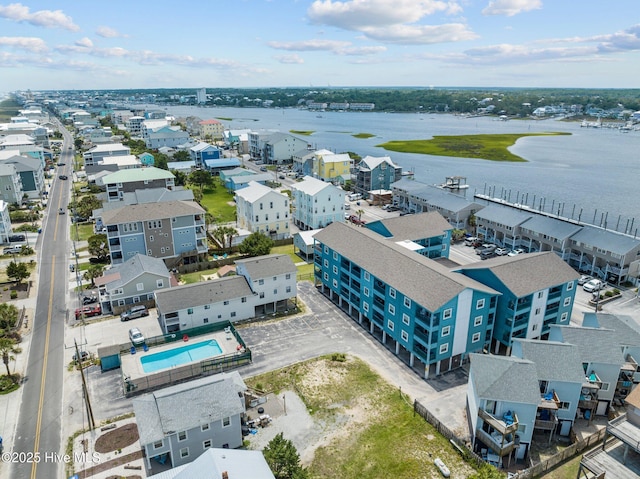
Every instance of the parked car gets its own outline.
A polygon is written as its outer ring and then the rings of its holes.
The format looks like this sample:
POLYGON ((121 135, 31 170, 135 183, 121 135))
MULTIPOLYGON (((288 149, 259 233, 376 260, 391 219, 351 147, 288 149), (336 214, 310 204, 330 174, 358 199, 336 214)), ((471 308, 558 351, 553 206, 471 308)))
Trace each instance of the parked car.
POLYGON ((488 249, 481 252, 480 257, 481 260, 484 260, 497 256, 495 250, 488 249))
POLYGON ((15 245, 13 246, 5 247, 3 251, 3 255, 20 254, 22 251, 22 245, 15 245))
POLYGON ((279 179, 283 179, 284 180, 286 178, 285 175, 280 174, 279 177, 279 179))
POLYGON ((121 321, 126 321, 150 315, 148 310, 145 306, 141 305, 140 306, 136 306, 122 313, 121 313, 120 317, 121 321))
POLYGON ((22 242, 26 241, 26 237, 25 234, 14 234, 9 236, 9 242, 22 242))
POLYGON ((480 240, 478 238, 474 236, 470 236, 470 237, 465 238, 464 243, 467 246, 472 246, 480 240))
POLYGON ((102 313, 101 308, 98 304, 94 306, 84 306, 75 310, 75 316, 76 320, 80 319, 82 316, 87 317, 99 316, 102 313))
POLYGON ((496 255, 500 256, 507 255, 509 251, 507 248, 502 247, 498 247, 495 251, 496 255))
POLYGON ((145 339, 143 335, 139 329, 137 328, 131 328, 129 331, 129 337, 131 342, 135 345, 139 345, 144 343, 145 339))
POLYGON ((583 285, 588 282, 595 278, 589 275, 581 275, 581 276, 578 280, 578 285, 583 285))
POLYGON ((583 286, 583 290, 587 292, 592 292, 599 291, 604 288, 606 287, 606 283, 598 279, 592 279, 584 284, 583 286))
POLYGON ((82 304, 85 305, 96 303, 98 300, 97 296, 92 295, 90 296, 83 296, 82 299, 82 304))
POLYGON ((476 254, 481 255, 484 251, 489 251, 493 252, 497 247, 497 245, 495 245, 488 243, 484 243, 479 247, 475 249, 476 254))
POLYGON ((265 167, 260 167, 260 171, 265 172, 267 171, 267 168, 265 167))
MULTIPOLYGON (((89 355, 87 351, 82 350, 79 354, 80 354, 80 358, 81 362, 87 361, 89 359, 89 355)), ((72 358, 74 362, 77 362, 77 355, 78 354, 74 353, 72 358)))
POLYGON ((516 256, 524 253, 526 252, 522 249, 520 247, 509 252, 509 253, 506 255, 511 257, 516 256))

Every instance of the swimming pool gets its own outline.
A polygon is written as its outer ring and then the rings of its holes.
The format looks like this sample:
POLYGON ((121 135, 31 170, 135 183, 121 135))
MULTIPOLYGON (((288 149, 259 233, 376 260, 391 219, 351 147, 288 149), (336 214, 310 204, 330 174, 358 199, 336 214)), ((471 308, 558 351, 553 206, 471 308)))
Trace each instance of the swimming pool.
POLYGON ((151 373, 159 370, 181 365, 210 358, 221 354, 222 350, 216 340, 215 339, 204 341, 197 343, 189 344, 176 348, 147 355, 139 357, 145 373, 151 373))

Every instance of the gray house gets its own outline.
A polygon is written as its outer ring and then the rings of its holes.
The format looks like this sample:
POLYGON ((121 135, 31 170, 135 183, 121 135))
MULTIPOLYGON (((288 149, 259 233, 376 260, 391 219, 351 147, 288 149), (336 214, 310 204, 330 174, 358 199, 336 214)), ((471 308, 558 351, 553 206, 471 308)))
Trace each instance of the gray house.
POLYGON ((140 254, 136 254, 125 262, 113 266, 104 272, 102 277, 96 279, 95 283, 99 287, 100 301, 103 311, 109 311, 114 314, 118 314, 135 304, 142 304, 152 308, 155 304, 153 291, 171 287, 172 276, 162 259, 140 254))
POLYGON ((147 472, 150 476, 155 463, 169 464, 174 467, 192 462, 210 448, 234 449, 242 446, 241 416, 245 413, 244 392, 247 388, 238 372, 218 374, 162 389, 133 399, 133 407, 139 431, 139 441, 144 450, 147 472))

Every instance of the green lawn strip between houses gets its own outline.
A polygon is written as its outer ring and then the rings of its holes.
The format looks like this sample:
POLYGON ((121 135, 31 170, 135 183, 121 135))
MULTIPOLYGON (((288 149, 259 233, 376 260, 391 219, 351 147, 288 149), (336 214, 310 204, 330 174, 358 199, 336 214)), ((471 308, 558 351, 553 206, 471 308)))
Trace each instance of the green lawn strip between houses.
POLYGON ((201 203, 214 218, 216 223, 226 223, 236 221, 236 207, 234 201, 234 195, 231 193, 216 179, 217 183, 215 188, 204 188, 203 193, 203 197, 201 203))
POLYGON ((530 136, 544 136, 567 135, 571 133, 557 132, 541 133, 499 134, 439 136, 435 136, 428 140, 402 140, 390 141, 376 146, 381 147, 386 150, 399 152, 441 156, 450 156, 464 158, 474 158, 495 161, 525 162, 526 160, 508 151, 509 147, 514 145, 518 139, 530 136))
POLYGON ((441 477, 433 462, 436 457, 440 457, 450 469, 453 477, 467 477, 475 472, 472 466, 464 461, 450 443, 419 415, 414 415, 412 406, 409 400, 375 373, 359 358, 335 354, 318 358, 245 380, 249 386, 276 393, 286 390, 295 390, 302 399, 315 420, 322 424, 334 423, 341 432, 315 451, 314 458, 308 469, 312 478, 339 477, 343 479, 360 479, 441 477), (343 424, 344 418, 357 417, 354 423, 343 424), (317 379, 320 370, 323 381, 308 380, 309 377, 317 379))

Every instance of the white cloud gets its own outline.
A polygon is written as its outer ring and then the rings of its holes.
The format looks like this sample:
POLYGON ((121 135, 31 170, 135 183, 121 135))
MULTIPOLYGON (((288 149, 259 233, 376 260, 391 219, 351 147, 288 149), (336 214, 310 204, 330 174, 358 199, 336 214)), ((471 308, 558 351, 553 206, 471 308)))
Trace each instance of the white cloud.
POLYGON ((50 28, 60 28, 72 31, 77 31, 81 28, 75 24, 70 16, 66 15, 60 10, 40 10, 32 13, 28 7, 19 3, 15 3, 4 6, 0 6, 0 17, 23 23, 28 23, 32 25, 50 28))
POLYGON ((492 0, 487 7, 482 10, 483 15, 500 15, 513 16, 520 13, 543 8, 542 7, 542 0, 492 0))
POLYGON ((0 37, 0 45, 12 47, 17 49, 24 50, 36 53, 41 53, 47 51, 48 49, 45 42, 41 39, 36 37, 0 37))
POLYGON ((76 41, 75 44, 75 45, 80 47, 91 48, 93 47, 93 42, 87 37, 85 37, 81 39, 76 41))
POLYGON ((351 42, 328 40, 322 40, 312 39, 314 40, 309 40, 294 42, 281 42, 273 41, 266 43, 271 47, 275 49, 293 51, 334 51, 351 46, 351 42))
POLYGON ((396 0, 392 2, 388 0, 353 0, 349 1, 315 0, 306 12, 312 23, 329 25, 348 30, 360 30, 367 27, 380 27, 390 25, 417 22, 425 16, 440 12, 452 14, 461 12, 461 8, 456 1, 420 0, 396 0))
POLYGON ((285 55, 275 56, 274 59, 283 64, 302 64, 305 62, 304 61, 299 55, 295 54, 290 54, 292 55, 285 55))
POLYGON ((96 29, 96 34, 99 36, 106 38, 118 38, 120 37, 125 38, 129 36, 119 32, 115 29, 107 26, 101 26, 96 29))
POLYGON ((443 43, 477 39, 479 37, 465 25, 461 24, 445 24, 443 25, 398 25, 377 29, 367 29, 362 31, 371 39, 383 42, 410 45, 443 43))

